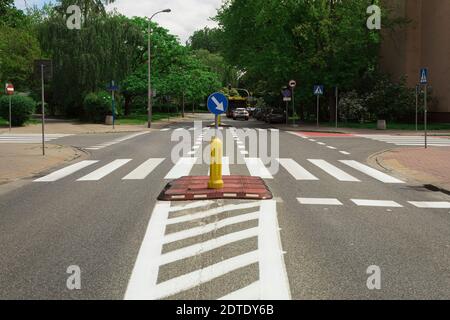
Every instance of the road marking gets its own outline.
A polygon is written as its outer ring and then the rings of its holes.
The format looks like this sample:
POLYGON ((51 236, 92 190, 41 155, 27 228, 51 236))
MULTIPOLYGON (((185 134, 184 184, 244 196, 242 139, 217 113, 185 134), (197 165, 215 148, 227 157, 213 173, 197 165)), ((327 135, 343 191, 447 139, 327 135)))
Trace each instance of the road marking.
POLYGON ((409 201, 409 203, 416 207, 420 208, 429 209, 449 209, 450 207, 450 202, 423 202, 409 201))
POLYGON ((395 184, 401 184, 406 183, 398 179, 388 175, 382 172, 368 166, 356 161, 350 160, 340 160, 340 162, 345 164, 371 177, 384 183, 395 184))
POLYGON ((222 236, 218 238, 213 239, 176 250, 167 253, 162 255, 160 263, 162 265, 168 264, 180 260, 185 259, 190 257, 208 252, 233 243, 254 237, 257 237, 259 229, 257 228, 250 228, 242 231, 236 232, 222 236))
POLYGON ((297 198, 297 199, 300 204, 309 205, 331 205, 342 206, 343 204, 338 199, 328 198, 297 198))
POLYGON ((336 150, 336 148, 332 146, 327 146, 328 149, 336 150))
POLYGON ((385 207, 402 208, 403 206, 398 203, 394 201, 389 201, 373 200, 353 199, 350 200, 358 206, 371 207, 385 207))
POLYGON ((321 142, 317 142, 317 144, 322 145, 327 145, 325 143, 321 142))
POLYGON ((280 164, 297 180, 307 180, 314 181, 319 180, 319 179, 310 173, 296 162, 292 159, 277 159, 280 164))
POLYGON ((158 293, 156 286, 159 268, 159 257, 161 253, 163 242, 162 241, 165 231, 165 222, 168 217, 170 206, 170 202, 157 202, 151 215, 147 229, 136 260, 127 288, 124 300, 148 300, 155 299, 158 293))
POLYGON ((349 182, 360 182, 360 180, 359 180, 336 167, 324 160, 318 159, 308 159, 308 162, 309 161, 327 173, 335 178, 340 181, 349 182))
POLYGON ((193 167, 197 160, 197 158, 189 157, 185 158, 181 158, 174 166, 165 177, 165 179, 176 179, 180 178, 184 176, 188 176, 193 167))
POLYGON ((280 236, 278 231, 279 229, 277 217, 276 200, 261 201, 259 224, 258 252, 259 258, 259 271, 261 287, 261 300, 287 300, 291 298, 289 287, 289 283, 285 266, 280 236))
POLYGON ((208 233, 212 231, 222 229, 222 228, 240 223, 258 219, 258 212, 254 212, 252 213, 244 214, 224 219, 217 222, 212 223, 198 227, 193 228, 169 234, 165 236, 164 241, 165 244, 174 242, 189 238, 191 237, 198 236, 208 233))
POLYGON ((256 202, 250 202, 248 203, 236 204, 232 204, 219 207, 211 209, 206 211, 185 215, 179 217, 168 219, 167 225, 177 224, 194 220, 201 219, 217 215, 221 213, 229 211, 238 210, 248 209, 260 206, 260 203, 256 202))
POLYGON ((264 165, 261 159, 259 158, 244 158, 244 160, 249 171, 252 177, 253 176, 260 177, 264 179, 273 179, 273 177, 269 171, 264 165))
POLYGON ((171 130, 170 128, 165 128, 160 130, 161 132, 165 132, 171 130))
POLYGON ((215 203, 214 201, 210 200, 206 201, 198 201, 190 203, 186 204, 188 205, 178 206, 174 206, 170 208, 170 212, 176 212, 190 209, 194 209, 203 207, 211 205, 215 203))
POLYGON ((344 151, 338 151, 342 154, 347 155, 352 155, 348 152, 344 151))
POLYGON ((142 180, 146 178, 156 167, 162 163, 165 159, 161 158, 157 158, 153 159, 153 158, 148 160, 142 164, 129 174, 122 179, 123 180, 142 180))
POLYGON ((131 159, 118 159, 104 166, 85 176, 77 180, 78 181, 97 181, 103 178, 119 168, 123 166, 129 162, 133 160, 131 159))
POLYGON ((94 160, 92 161, 82 161, 78 163, 69 166, 54 172, 48 175, 43 177, 36 180, 33 181, 35 182, 52 182, 57 181, 74 173, 80 170, 98 162, 98 161, 94 160))

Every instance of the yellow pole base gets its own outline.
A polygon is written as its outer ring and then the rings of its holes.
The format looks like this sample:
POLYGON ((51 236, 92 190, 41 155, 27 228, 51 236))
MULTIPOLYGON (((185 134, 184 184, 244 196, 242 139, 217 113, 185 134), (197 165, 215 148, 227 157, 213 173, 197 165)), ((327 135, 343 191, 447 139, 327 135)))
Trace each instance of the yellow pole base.
POLYGON ((224 187, 224 183, 222 179, 222 163, 223 145, 221 140, 215 137, 211 140, 211 150, 210 173, 210 179, 208 183, 208 189, 221 189, 224 187))

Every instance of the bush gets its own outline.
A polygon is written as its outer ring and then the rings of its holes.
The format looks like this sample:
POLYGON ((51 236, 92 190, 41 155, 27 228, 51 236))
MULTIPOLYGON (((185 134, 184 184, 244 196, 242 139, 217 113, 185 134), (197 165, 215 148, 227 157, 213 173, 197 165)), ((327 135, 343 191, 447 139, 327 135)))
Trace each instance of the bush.
MULTIPOLYGON (((34 112, 36 103, 32 98, 24 96, 14 95, 11 98, 12 111, 11 118, 11 126, 21 126, 30 120, 31 116, 34 112)), ((0 116, 7 120, 9 119, 9 96, 2 96, 0 99, 0 116)))
POLYGON ((104 91, 100 92, 95 92, 87 94, 84 99, 83 104, 83 108, 84 114, 88 120, 97 123, 104 123, 106 115, 112 115, 111 104, 111 97, 109 93, 104 91))
POLYGON ((350 92, 343 94, 339 102, 339 109, 342 114, 345 121, 358 121, 363 122, 369 117, 367 109, 364 104, 364 99, 360 97, 356 91, 350 91, 350 92))

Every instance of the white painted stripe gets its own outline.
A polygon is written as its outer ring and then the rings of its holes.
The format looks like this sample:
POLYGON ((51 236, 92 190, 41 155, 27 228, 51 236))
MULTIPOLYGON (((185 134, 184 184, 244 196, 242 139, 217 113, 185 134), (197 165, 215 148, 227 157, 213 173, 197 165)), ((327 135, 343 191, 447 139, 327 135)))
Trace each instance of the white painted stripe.
POLYGON ((317 142, 317 144, 322 145, 327 145, 325 143, 321 142, 317 142))
POLYGON ((161 129, 160 131, 165 132, 170 130, 170 128, 163 128, 165 129, 161 129))
POLYGON ((223 206, 211 209, 206 211, 189 214, 174 218, 168 220, 167 225, 169 225, 186 222, 199 219, 202 219, 220 214, 220 213, 229 212, 236 210, 240 210, 254 208, 260 205, 258 202, 248 202, 250 203, 232 204, 223 206))
POLYGON ((327 146, 328 149, 336 150, 336 148, 332 146, 327 146))
POLYGON ((368 166, 356 161, 350 160, 341 160, 339 161, 357 170, 371 177, 384 183, 394 184, 403 184, 404 182, 398 179, 388 175, 382 172, 368 166))
POLYGON ((276 203, 275 199, 274 200, 262 201, 259 214, 260 218, 259 223, 258 252, 259 258, 259 272, 261 287, 261 300, 287 300, 291 299, 288 279, 283 256, 277 216, 276 203))
POLYGON ((360 182, 360 180, 359 180, 336 167, 324 160, 316 159, 308 159, 308 162, 309 161, 327 173, 335 178, 340 181, 351 182, 360 182))
POLYGON ((50 182, 57 181, 74 173, 80 170, 98 162, 98 161, 94 160, 96 161, 82 161, 78 163, 69 166, 54 172, 48 175, 38 179, 33 182, 50 182))
POLYGON ((190 273, 171 279, 156 286, 157 295, 156 295, 155 299, 160 299, 171 296, 183 291, 188 290, 202 284, 233 271, 258 262, 258 251, 253 251, 218 263, 190 273))
POLYGON ((225 235, 221 237, 209 240, 202 243, 199 243, 163 254, 161 257, 160 265, 168 264, 176 261, 181 260, 208 252, 235 242, 254 237, 258 236, 258 228, 252 228, 230 234, 225 235))
POLYGON ((260 300, 260 281, 257 281, 248 286, 233 292, 223 297, 218 299, 219 300, 244 301, 242 300, 260 300))
MULTIPOLYGON (((230 171, 229 162, 230 164, 229 157, 223 157, 222 160, 222 175, 227 176, 231 175, 230 171)), ((210 168, 208 165, 208 177, 210 174, 210 168)))
POLYGON ((197 236, 205 234, 210 232, 216 230, 232 225, 244 222, 253 220, 258 219, 259 212, 252 212, 254 213, 245 214, 232 217, 213 223, 202 226, 184 230, 166 235, 164 239, 164 243, 169 243, 174 242, 188 238, 197 236))
POLYGON ((317 141, 313 139, 309 139, 310 142, 315 142, 317 141))
POLYGON ((162 241, 165 231, 165 222, 168 216, 170 206, 170 202, 157 202, 153 211, 142 243, 125 293, 125 300, 146 300, 155 299, 158 291, 156 288, 159 266, 160 265, 159 260, 162 248, 162 241))
POLYGON ((184 176, 188 176, 193 167, 197 160, 197 158, 188 157, 186 158, 181 158, 174 166, 165 177, 165 179, 176 179, 180 178, 184 176))
POLYGON ((118 159, 106 165, 87 175, 77 180, 78 181, 97 181, 103 178, 119 168, 131 161, 131 159, 118 159))
POLYGON ((297 198, 297 199, 300 204, 309 205, 335 205, 340 206, 344 205, 337 199, 327 198, 297 198))
POLYGON ((145 162, 138 167, 133 171, 122 179, 123 180, 142 180, 146 178, 156 167, 162 163, 165 159, 160 158, 156 158, 154 159, 150 159, 145 162))
POLYGON ((340 151, 340 153, 346 155, 350 155, 350 153, 345 151, 340 151))
POLYGON ((403 206, 394 201, 371 200, 356 199, 352 199, 350 200, 358 206, 371 207, 390 207, 399 208, 403 207, 403 206))
POLYGON ((250 153, 247 151, 242 150, 241 152, 240 150, 241 155, 247 155, 250 153))
POLYGON ((416 207, 420 208, 429 209, 450 209, 450 202, 423 202, 409 201, 409 203, 416 207))
POLYGON ((170 208, 170 212, 176 212, 190 209, 194 209, 203 207, 211 205, 215 203, 214 201, 210 200, 206 201, 199 201, 193 202, 183 206, 174 206, 170 208))
POLYGON ((260 177, 264 179, 273 179, 273 177, 269 171, 264 165, 261 159, 259 158, 244 158, 244 160, 249 171, 252 177, 253 176, 260 177))
POLYGON ((319 180, 319 179, 310 173, 295 161, 292 159, 277 159, 280 164, 297 180, 307 180, 314 181, 319 180))

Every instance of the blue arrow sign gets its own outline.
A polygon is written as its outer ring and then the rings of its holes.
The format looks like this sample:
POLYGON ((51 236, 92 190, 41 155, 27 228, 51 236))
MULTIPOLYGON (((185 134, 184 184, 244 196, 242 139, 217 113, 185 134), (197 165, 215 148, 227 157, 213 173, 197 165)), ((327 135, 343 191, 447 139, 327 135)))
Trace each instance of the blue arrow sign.
POLYGON ((422 68, 420 72, 420 83, 423 84, 427 84, 428 82, 428 68, 422 68))
POLYGON ((322 85, 315 85, 314 88, 314 95, 319 96, 319 95, 323 95, 324 93, 324 86, 322 85))
POLYGON ((210 112, 216 115, 218 115, 222 114, 226 112, 228 108, 228 100, 227 98, 224 94, 220 93, 213 93, 213 94, 209 96, 207 104, 207 106, 210 112))

